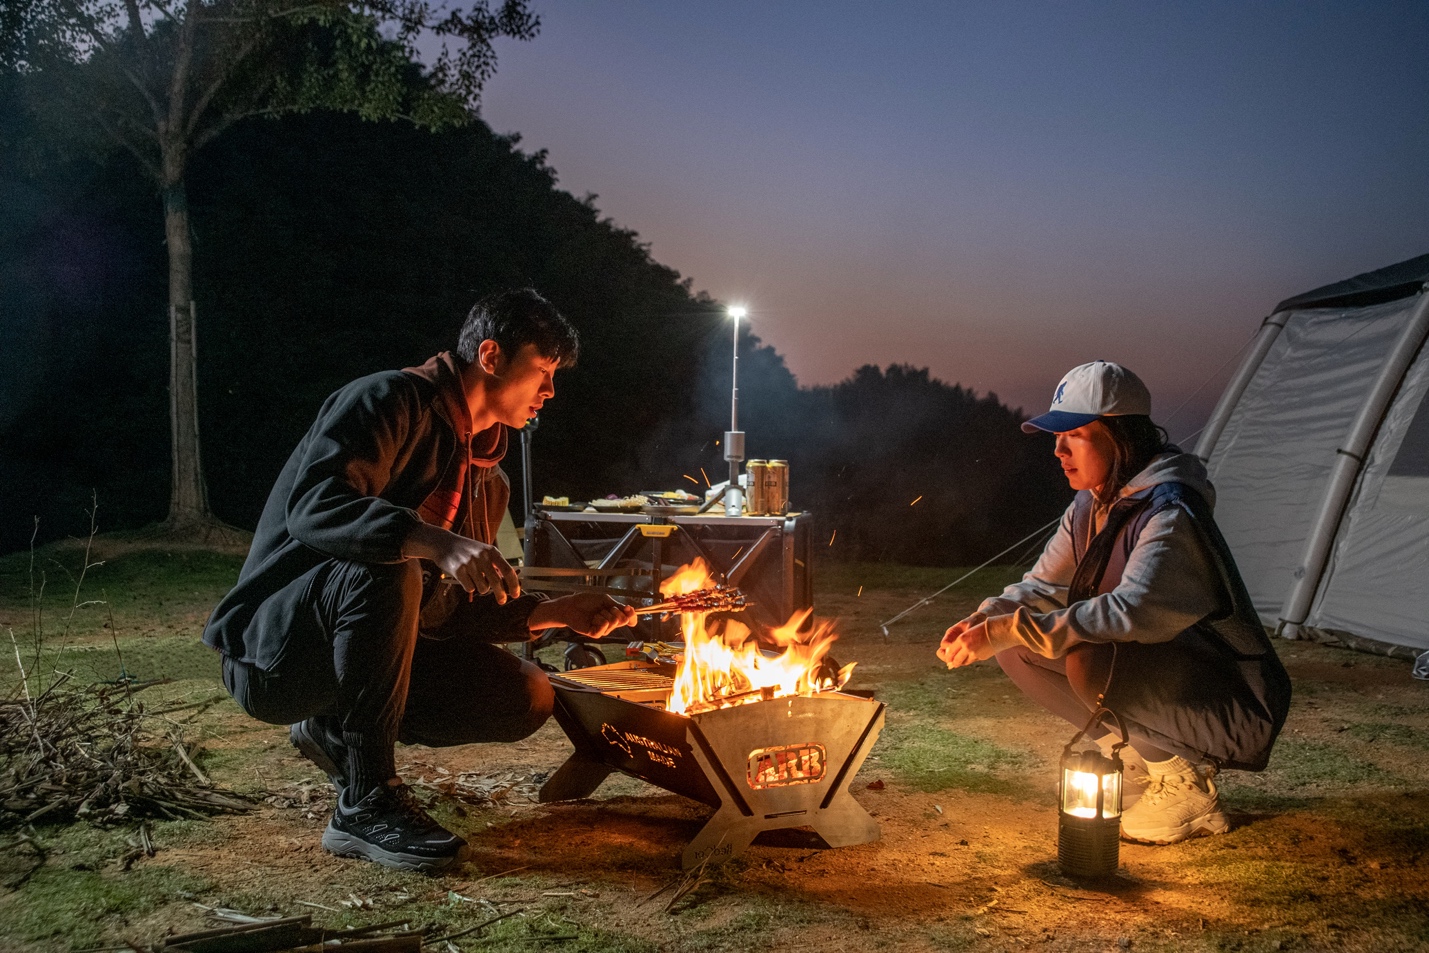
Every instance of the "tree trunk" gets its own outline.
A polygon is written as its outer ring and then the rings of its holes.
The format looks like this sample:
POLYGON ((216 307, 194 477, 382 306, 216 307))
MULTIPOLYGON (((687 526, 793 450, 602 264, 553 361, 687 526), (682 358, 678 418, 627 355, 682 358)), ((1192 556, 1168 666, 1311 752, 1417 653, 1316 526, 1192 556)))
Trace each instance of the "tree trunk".
POLYGON ((182 156, 166 155, 163 195, 169 266, 169 305, 171 364, 170 401, 172 446, 171 495, 167 523, 172 530, 192 528, 213 522, 201 463, 196 380, 196 309, 192 296, 192 246, 182 156))

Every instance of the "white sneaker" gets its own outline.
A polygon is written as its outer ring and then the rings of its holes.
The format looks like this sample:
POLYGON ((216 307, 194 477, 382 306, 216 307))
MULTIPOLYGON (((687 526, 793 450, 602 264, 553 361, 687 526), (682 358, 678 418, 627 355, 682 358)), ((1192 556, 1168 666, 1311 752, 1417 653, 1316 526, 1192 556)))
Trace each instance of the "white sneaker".
POLYGON ((1209 763, 1196 765, 1178 756, 1166 761, 1146 763, 1148 782, 1144 794, 1122 814, 1121 832, 1123 839, 1154 844, 1172 844, 1197 836, 1225 833, 1229 828, 1229 822, 1221 807, 1214 779, 1215 767, 1209 763))
MULTIPOLYGON (((1127 745, 1120 749, 1120 757, 1123 764, 1122 795, 1122 811, 1129 810, 1140 798, 1144 793, 1149 780, 1146 759, 1131 746, 1127 745)), ((1121 739, 1109 735, 1097 740, 1097 744, 1104 756, 1110 757, 1113 746, 1121 739)))

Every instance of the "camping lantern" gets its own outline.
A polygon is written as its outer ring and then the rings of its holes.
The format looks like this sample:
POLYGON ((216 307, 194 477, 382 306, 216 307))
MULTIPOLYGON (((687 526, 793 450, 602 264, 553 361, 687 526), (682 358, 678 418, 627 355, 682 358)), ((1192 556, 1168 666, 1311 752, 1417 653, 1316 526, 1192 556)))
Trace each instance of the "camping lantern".
POLYGON ((1125 730, 1116 717, 1122 740, 1113 746, 1109 757, 1095 747, 1075 751, 1079 741, 1106 716, 1115 714, 1099 706, 1086 726, 1067 743, 1060 762, 1058 852, 1059 865, 1065 875, 1080 877, 1104 877, 1114 874, 1118 866, 1123 767, 1119 751, 1129 743, 1125 730))

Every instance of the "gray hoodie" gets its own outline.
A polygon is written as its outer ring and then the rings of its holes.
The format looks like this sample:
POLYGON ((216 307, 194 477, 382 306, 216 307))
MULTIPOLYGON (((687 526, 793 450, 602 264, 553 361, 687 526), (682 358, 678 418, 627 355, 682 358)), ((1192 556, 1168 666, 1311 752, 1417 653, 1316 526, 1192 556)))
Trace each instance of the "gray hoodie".
MULTIPOLYGON (((1021 645, 1047 658, 1059 658, 1078 643, 1127 641, 1147 643, 1166 642, 1219 608, 1222 600, 1218 575, 1201 534, 1182 507, 1168 507, 1150 518, 1136 542, 1118 585, 1112 591, 1067 606, 1068 588, 1076 568, 1072 536, 1072 506, 1068 506, 1057 532, 1030 571, 1018 582, 981 604, 978 611, 987 617, 986 630, 993 650, 1000 651, 1021 645)), ((1177 452, 1159 455, 1121 490, 1119 499, 1163 483, 1181 483, 1198 492, 1212 508, 1216 498, 1203 464, 1195 455, 1177 452)), ((1098 504, 1094 512, 1095 529, 1101 530, 1111 505, 1098 504)))

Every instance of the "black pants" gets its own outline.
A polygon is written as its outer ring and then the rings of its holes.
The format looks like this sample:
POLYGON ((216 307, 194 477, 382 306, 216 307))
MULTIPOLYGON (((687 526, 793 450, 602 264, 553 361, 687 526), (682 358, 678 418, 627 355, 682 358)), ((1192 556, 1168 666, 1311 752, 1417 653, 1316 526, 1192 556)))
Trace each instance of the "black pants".
POLYGON ((418 637, 421 574, 414 560, 390 565, 328 560, 297 579, 264 602, 251 625, 282 634, 284 647, 266 669, 224 658, 223 683, 247 714, 271 724, 291 724, 313 717, 323 718, 341 735, 349 753, 349 773, 355 786, 370 787, 395 776, 394 741, 438 746, 518 740, 536 731, 550 715, 555 696, 543 671, 502 648, 480 641, 482 632, 456 632, 441 640, 418 637))

